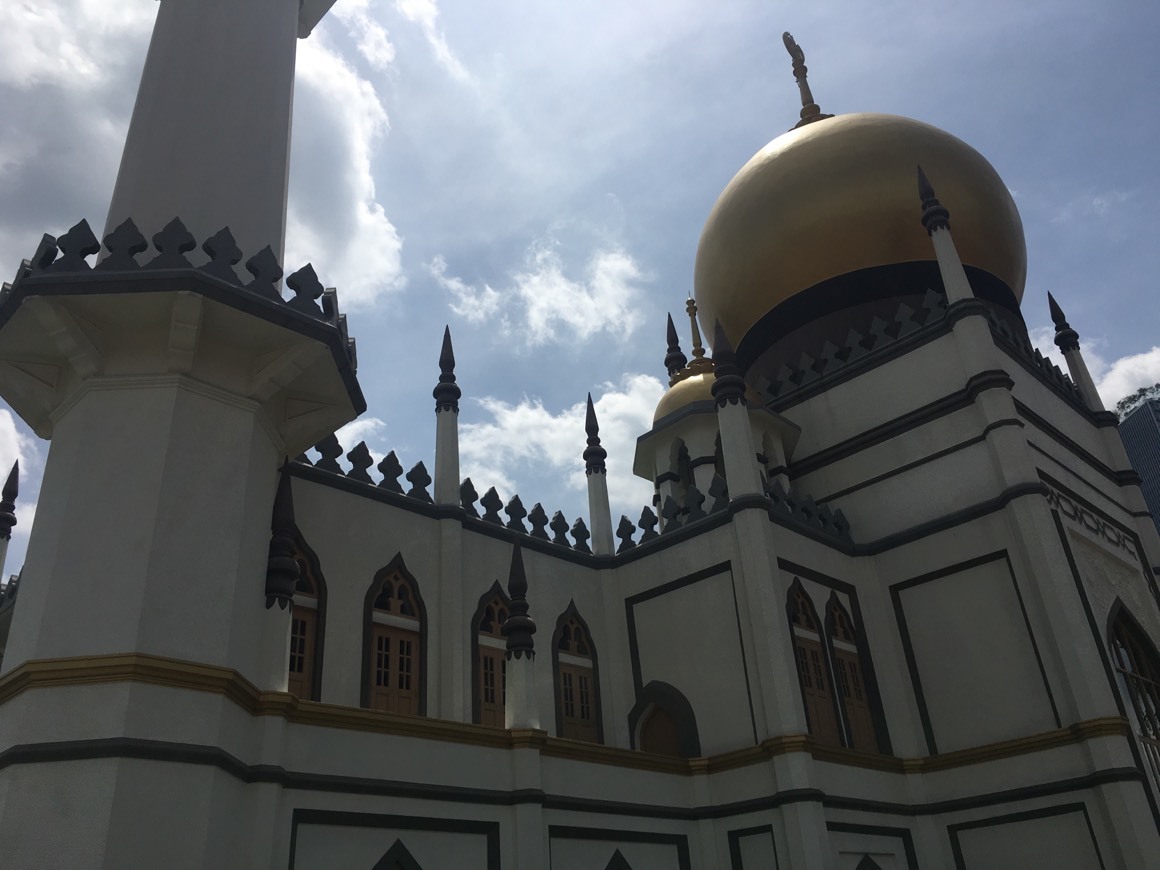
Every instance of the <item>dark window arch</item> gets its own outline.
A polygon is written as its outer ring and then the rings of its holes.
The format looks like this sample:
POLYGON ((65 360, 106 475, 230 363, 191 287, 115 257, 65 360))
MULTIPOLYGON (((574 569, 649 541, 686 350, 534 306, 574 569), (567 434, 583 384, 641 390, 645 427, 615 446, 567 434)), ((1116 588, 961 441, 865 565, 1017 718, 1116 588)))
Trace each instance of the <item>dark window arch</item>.
POLYGON ((326 586, 317 557, 305 541, 300 531, 295 528, 293 557, 298 565, 300 574, 295 590, 291 615, 291 630, 288 669, 288 691, 301 699, 320 701, 326 614, 326 586))
POLYGON ((510 600, 497 580, 481 598, 471 624, 470 646, 472 657, 472 703, 473 721, 478 724, 501 728, 505 727, 506 680, 506 642, 501 630, 510 608, 510 600))
POLYGON ((687 698, 677 689, 670 684, 654 680, 639 690, 637 702, 628 716, 629 729, 633 747, 642 751, 688 758, 699 757, 701 752, 695 714, 687 698))
POLYGON ((606 865, 605 870, 634 870, 618 848, 612 856, 608 864, 606 865))
POLYGON ((1160 789, 1160 656, 1149 637, 1123 604, 1117 600, 1109 617, 1109 642, 1113 666, 1119 679, 1121 692, 1126 695, 1143 752, 1155 787, 1160 789))
POLYGON ((875 721, 870 684, 866 677, 866 669, 862 661, 860 640, 850 615, 835 594, 831 593, 827 608, 826 624, 837 699, 846 725, 846 742, 850 748, 867 752, 879 752, 879 744, 875 721))
POLYGON ((391 847, 374 866, 371 870, 422 870, 420 865, 401 841, 397 839, 391 847))
POLYGON ((560 737, 603 743, 603 735, 596 649, 587 624, 579 613, 573 600, 558 619, 552 641, 552 654, 557 733, 560 737))
POLYGON ((427 625, 426 610, 415 579, 406 568, 402 555, 398 554, 387 566, 377 572, 367 592, 364 603, 364 644, 361 703, 364 707, 408 715, 426 715, 426 645, 427 625))
POLYGON ((809 732, 819 744, 840 746, 842 742, 826 649, 822 641, 821 626, 811 599, 796 576, 788 592, 787 609, 797 671, 804 704, 809 732))

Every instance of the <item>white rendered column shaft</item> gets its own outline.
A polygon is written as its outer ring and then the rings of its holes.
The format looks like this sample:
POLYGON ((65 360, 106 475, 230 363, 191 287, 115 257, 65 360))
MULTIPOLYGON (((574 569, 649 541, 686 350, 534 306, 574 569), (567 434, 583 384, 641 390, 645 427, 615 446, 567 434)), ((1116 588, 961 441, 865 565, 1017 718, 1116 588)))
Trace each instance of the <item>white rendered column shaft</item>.
POLYGON ((4 571, 6 563, 6 558, 7 550, 9 545, 10 537, 4 536, 0 536, 0 583, 4 582, 5 575, 4 571))
POLYGON ((1101 411, 1105 410, 1102 400, 1091 376, 1079 347, 1075 346, 1062 352, 1071 377, 1088 407, 1095 411, 1101 411))
POLYGON ((590 471, 587 476, 591 540, 591 545, 594 555, 609 555, 614 552, 613 541, 613 533, 606 475, 604 471, 590 471))
POLYGON ((934 229, 930 237, 935 253, 946 293, 948 305, 974 296, 964 269, 956 249, 949 229, 934 229))
POLYGON ((760 494, 762 490, 761 478, 747 409, 743 401, 718 406, 718 415, 722 452, 730 498, 748 494, 760 494))
POLYGON ((436 412, 436 441, 434 487, 434 500, 436 504, 451 505, 459 505, 460 472, 458 434, 458 414, 456 410, 443 409, 436 412))
POLYGON ((106 233, 130 217, 148 239, 177 215, 199 242, 228 225, 246 258, 269 244, 280 261, 283 253, 295 59, 300 3, 296 0, 161 0, 106 224, 106 233))
POLYGON ((526 653, 518 657, 513 654, 505 661, 506 672, 505 727, 509 729, 539 729, 541 725, 535 686, 534 658, 532 654, 526 653))

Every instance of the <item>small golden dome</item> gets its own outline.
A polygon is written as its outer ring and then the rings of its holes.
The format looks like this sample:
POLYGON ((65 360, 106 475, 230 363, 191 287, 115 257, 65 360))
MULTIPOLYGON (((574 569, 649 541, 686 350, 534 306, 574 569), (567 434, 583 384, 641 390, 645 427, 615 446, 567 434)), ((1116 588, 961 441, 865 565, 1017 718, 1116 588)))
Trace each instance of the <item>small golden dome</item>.
MULTIPOLYGON (((706 372, 692 374, 676 382, 664 393, 657 405, 653 419, 654 424, 663 418, 687 406, 700 401, 713 401, 712 388, 716 374, 712 371, 706 372)), ((747 386, 746 399, 749 403, 761 407, 764 403, 752 387, 747 386)))
POLYGON ((748 330, 777 305, 820 282, 861 269, 906 262, 935 260, 932 245, 920 222, 921 211, 916 182, 916 168, 920 163, 950 215, 951 231, 962 262, 992 274, 1021 299, 1026 275, 1026 249, 1021 221, 1011 195, 993 167, 969 145, 936 127, 898 116, 860 112, 818 120, 778 136, 750 160, 727 185, 707 219, 698 248, 694 281, 700 321, 708 332, 719 318, 728 340, 737 348, 748 330))

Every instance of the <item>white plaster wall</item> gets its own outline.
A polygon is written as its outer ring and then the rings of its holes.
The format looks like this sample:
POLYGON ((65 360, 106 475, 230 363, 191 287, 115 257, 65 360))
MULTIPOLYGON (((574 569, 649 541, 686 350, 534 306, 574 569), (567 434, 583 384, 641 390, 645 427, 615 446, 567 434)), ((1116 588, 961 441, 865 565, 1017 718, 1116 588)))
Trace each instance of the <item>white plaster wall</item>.
POLYGON ((1025 870, 1029 867, 1048 867, 1060 870, 1102 870, 1106 865, 1101 862, 1082 814, 1077 811, 1038 819, 1028 819, 962 830, 958 835, 966 870, 1025 870))
POLYGON ((487 843, 485 835, 444 831, 417 830, 398 827, 366 827, 299 824, 297 831, 294 870, 365 870, 374 866, 399 839, 424 870, 463 870, 467 868, 485 868, 487 864, 487 843))
POLYGON ((680 867, 676 845, 629 842, 617 842, 614 830, 609 830, 609 841, 598 841, 557 838, 551 838, 551 870, 603 870, 618 849, 632 868, 644 870, 676 870, 680 867))
POLYGON ((900 596, 929 715, 939 750, 943 752, 1049 730, 1057 727, 1006 563, 1001 559, 901 590, 900 596))

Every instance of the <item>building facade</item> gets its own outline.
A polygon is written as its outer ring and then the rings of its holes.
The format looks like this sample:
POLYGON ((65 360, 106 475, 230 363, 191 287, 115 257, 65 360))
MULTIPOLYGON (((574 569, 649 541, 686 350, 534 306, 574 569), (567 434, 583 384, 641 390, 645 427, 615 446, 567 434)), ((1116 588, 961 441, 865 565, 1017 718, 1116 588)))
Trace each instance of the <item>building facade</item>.
MULTIPOLYGON (((433 471, 338 442, 333 431, 365 410, 345 318, 310 266, 293 271, 282 296, 277 198, 245 212, 250 234, 273 233, 266 251, 245 250, 224 226, 236 183, 206 170, 203 188, 170 191, 133 174, 176 66, 197 61, 172 47, 213 39, 161 5, 139 100, 103 245, 85 222, 45 240, 0 297, 0 394, 51 447, 24 571, 0 604, 0 836, 4 866, 604 870, 660 868, 1149 868, 1160 853, 1160 604, 1156 592, 1160 542, 1112 415, 1101 407, 1073 330, 1052 300, 1067 376, 1031 347, 1020 309, 1026 259, 1020 218, 1005 186, 981 154, 935 127, 888 115, 823 115, 809 92, 801 49, 786 35, 803 98, 802 120, 743 166, 710 213, 699 249, 688 331, 669 322, 664 366, 671 384, 637 445, 634 472, 654 483, 655 499, 636 520, 609 515, 604 448, 590 402, 583 447, 590 515, 574 520, 478 490, 459 475, 455 359, 449 334, 432 370, 436 421, 433 471)), ((270 0, 280 23, 252 41, 279 58, 327 9, 307 2, 296 20, 270 0)), ((257 94, 283 93, 277 76, 257 94)))
POLYGON ((1160 515, 1160 399, 1147 399, 1125 416, 1119 426, 1124 445, 1133 466, 1141 476, 1141 490, 1155 522, 1160 515))

